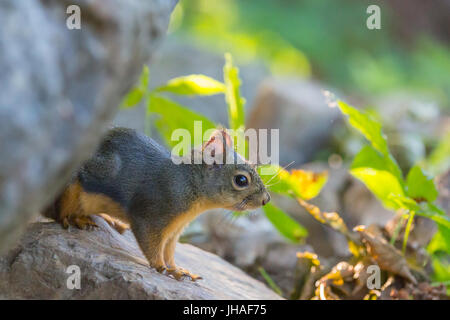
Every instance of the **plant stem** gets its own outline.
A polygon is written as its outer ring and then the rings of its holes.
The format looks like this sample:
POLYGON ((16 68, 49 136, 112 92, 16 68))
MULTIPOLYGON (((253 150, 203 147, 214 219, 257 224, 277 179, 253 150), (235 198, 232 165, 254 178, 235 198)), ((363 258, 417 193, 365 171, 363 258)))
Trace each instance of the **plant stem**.
POLYGON ((408 221, 405 229, 405 233, 404 237, 402 251, 404 255, 406 251, 406 247, 412 224, 415 214, 415 212, 414 211, 410 211, 408 221))
POLYGON ((391 238, 390 240, 390 244, 394 246, 396 240, 403 224, 405 220, 405 218, 402 213, 402 215, 395 228, 391 238))
POLYGON ((258 270, 261 274, 268 284, 272 289, 274 291, 281 296, 283 295, 282 291, 276 284, 273 280, 262 267, 259 267, 258 270))

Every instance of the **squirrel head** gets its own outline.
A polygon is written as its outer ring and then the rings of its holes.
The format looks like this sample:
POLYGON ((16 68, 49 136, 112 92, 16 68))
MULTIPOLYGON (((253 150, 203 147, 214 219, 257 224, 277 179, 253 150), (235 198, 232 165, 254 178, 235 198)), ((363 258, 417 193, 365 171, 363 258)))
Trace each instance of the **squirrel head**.
POLYGON ((200 149, 194 149, 194 156, 202 155, 202 162, 200 172, 200 182, 202 186, 202 193, 214 206, 236 211, 243 211, 257 208, 264 205, 270 201, 270 196, 259 175, 256 169, 256 165, 250 163, 239 155, 234 149, 233 140, 224 128, 213 131, 208 141, 203 144, 200 149))

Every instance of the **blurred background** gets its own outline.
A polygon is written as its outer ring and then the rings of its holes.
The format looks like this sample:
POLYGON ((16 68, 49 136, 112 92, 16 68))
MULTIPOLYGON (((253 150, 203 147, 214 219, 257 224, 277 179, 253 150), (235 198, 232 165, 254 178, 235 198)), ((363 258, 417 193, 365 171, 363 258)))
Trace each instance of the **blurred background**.
MULTIPOLYGON (((387 1, 335 0, 181 0, 173 11, 168 36, 152 62, 150 73, 151 87, 155 87, 177 76, 199 73, 221 80, 225 52, 231 52, 239 68, 243 95, 246 99, 246 127, 263 128, 280 128, 280 165, 293 164, 289 167, 329 171, 329 181, 319 197, 311 201, 324 210, 339 212, 348 226, 376 223, 385 226, 396 214, 385 209, 361 183, 348 174, 348 165, 365 140, 346 126, 339 112, 328 107, 322 90, 328 90, 351 104, 365 109, 382 122, 391 150, 405 174, 417 161, 435 176, 443 176, 450 167, 450 14, 450 1, 393 0, 387 1), (369 30, 366 26, 367 8, 372 3, 381 7, 381 30, 369 30)), ((262 278, 258 268, 263 267, 285 292, 291 290, 292 279, 296 276, 297 251, 311 250, 334 262, 349 254, 345 238, 314 220, 295 201, 275 197, 274 201, 310 231, 305 243, 290 243, 281 237, 262 215, 254 214, 237 220, 225 218, 222 212, 205 214, 186 231, 183 240, 218 254, 255 276, 262 278)), ((226 123, 227 113, 222 96, 196 98, 174 97, 180 102, 218 122, 226 123)), ((136 108, 120 111, 115 120, 116 124, 145 130, 145 105, 136 108)), ((441 185, 439 202, 448 213, 449 175, 441 185)))

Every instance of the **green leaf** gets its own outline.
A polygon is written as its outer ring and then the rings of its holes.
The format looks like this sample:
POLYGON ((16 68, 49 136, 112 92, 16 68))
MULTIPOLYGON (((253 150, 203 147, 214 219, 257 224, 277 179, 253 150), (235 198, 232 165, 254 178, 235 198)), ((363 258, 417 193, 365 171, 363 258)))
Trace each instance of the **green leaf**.
POLYGON ((396 205, 394 209, 398 209, 402 208, 407 210, 416 212, 416 214, 427 218, 432 220, 438 224, 445 228, 450 229, 450 218, 446 215, 444 211, 435 205, 427 202, 422 203, 418 203, 413 199, 410 198, 403 195, 395 194, 391 194, 387 197, 396 205))
POLYGON ((366 139, 370 141, 373 147, 380 152, 385 155, 389 155, 389 152, 385 136, 382 131, 382 127, 381 123, 380 123, 367 113, 359 110, 349 105, 342 101, 337 101, 338 105, 342 113, 347 115, 350 124, 364 135, 366 139))
POLYGON ((154 94, 152 94, 149 100, 148 111, 157 114, 157 118, 153 123, 167 144, 172 147, 178 144, 180 141, 171 141, 172 133, 177 129, 185 129, 189 131, 191 138, 191 145, 193 146, 195 142, 194 140, 194 121, 201 121, 202 136, 206 130, 215 128, 217 126, 213 122, 203 115, 196 113, 181 105, 168 99, 162 97, 154 94))
POLYGON ((139 87, 140 85, 141 89, 146 90, 148 89, 149 81, 149 69, 147 65, 144 65, 143 70, 140 76, 139 83, 139 87))
POLYGON ((194 74, 192 75, 184 76, 175 78, 170 80, 164 85, 156 89, 157 92, 161 92, 163 91, 181 95, 212 95, 226 92, 225 91, 225 85, 222 83, 212 78, 199 74, 194 74))
POLYGON ((412 167, 408 174, 406 182, 407 192, 408 196, 414 199, 424 199, 430 202, 437 200, 438 192, 436 188, 432 177, 428 176, 424 172, 418 165, 412 167))
POLYGON ((444 257, 440 257, 436 255, 432 255, 432 263, 434 271, 433 278, 434 281, 439 281, 439 282, 443 281, 445 282, 450 280, 450 262, 444 257))
POLYGON ((351 174, 363 182, 366 186, 387 208, 396 209, 396 205, 389 197, 390 194, 404 195, 403 185, 402 184, 401 173, 398 167, 389 155, 380 155, 372 146, 367 145, 356 155, 351 166, 351 174))
POLYGON ((264 183, 268 186, 271 191, 282 194, 296 197, 308 200, 317 196, 327 181, 328 175, 326 171, 324 172, 317 173, 309 171, 299 170, 293 170, 290 172, 277 165, 271 165, 269 166, 263 166, 258 168, 258 170, 264 183), (268 169, 271 169, 272 174, 264 174, 264 170, 268 169))
POLYGON ((450 229, 446 228, 441 225, 438 225, 438 230, 434 235, 427 247, 427 251, 431 254, 436 253, 434 252, 442 251, 448 253, 450 253, 450 229))
POLYGON ((394 202, 396 204, 395 209, 403 209, 411 211, 418 211, 422 209, 420 207, 415 200, 403 195, 392 193, 388 195, 388 198, 394 202))
POLYGON ((225 92, 226 101, 228 106, 229 123, 230 129, 236 130, 244 127, 245 123, 245 119, 244 108, 245 101, 240 95, 239 88, 240 86, 239 71, 237 67, 233 65, 232 56, 228 53, 224 55, 226 61, 223 72, 224 72, 224 82, 226 87, 225 92))
POLYGON ((144 92, 141 88, 135 87, 130 90, 125 96, 122 101, 121 104, 120 108, 123 109, 127 109, 133 107, 139 103, 140 103, 142 99, 144 96, 144 92))
POLYGON ((148 92, 149 76, 149 70, 148 66, 144 65, 143 69, 139 78, 138 85, 130 89, 130 90, 125 96, 122 100, 120 107, 121 109, 125 109, 133 107, 140 103, 145 96, 148 92))
POLYGON ((266 216, 280 233, 288 239, 298 244, 308 233, 306 229, 288 215, 281 210, 270 203, 267 203, 263 208, 266 216))

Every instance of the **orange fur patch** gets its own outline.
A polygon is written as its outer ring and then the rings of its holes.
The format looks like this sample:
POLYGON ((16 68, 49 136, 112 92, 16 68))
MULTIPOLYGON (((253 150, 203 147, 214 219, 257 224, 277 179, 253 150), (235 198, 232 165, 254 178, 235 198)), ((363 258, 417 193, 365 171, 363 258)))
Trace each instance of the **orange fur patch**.
POLYGON ((206 202, 202 202, 193 205, 187 212, 181 213, 171 221, 169 225, 164 229, 162 234, 164 250, 164 257, 167 263, 174 264, 174 257, 176 242, 186 226, 199 215, 205 211, 214 208, 215 206, 206 202))
POLYGON ((107 214, 125 222, 129 222, 128 221, 125 211, 120 204, 107 196, 102 194, 90 193, 84 191, 78 180, 67 187, 61 197, 61 207, 59 217, 60 221, 71 216, 85 216, 103 214, 107 214))

